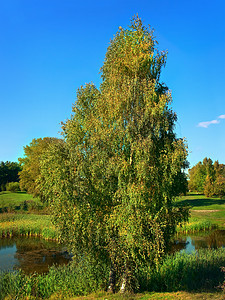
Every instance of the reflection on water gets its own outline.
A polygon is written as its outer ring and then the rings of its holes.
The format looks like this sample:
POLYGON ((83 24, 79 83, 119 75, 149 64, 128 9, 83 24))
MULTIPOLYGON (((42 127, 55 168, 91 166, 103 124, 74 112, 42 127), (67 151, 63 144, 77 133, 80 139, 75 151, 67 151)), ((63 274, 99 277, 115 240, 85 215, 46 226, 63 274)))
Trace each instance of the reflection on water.
POLYGON ((71 259, 66 250, 60 245, 53 241, 48 241, 38 238, 28 237, 30 238, 19 237, 14 238, 8 238, 0 239, 0 270, 14 270, 20 268, 26 273, 31 273, 35 272, 40 273, 44 273, 48 272, 49 267, 54 264, 58 265, 63 264, 67 264, 71 259))
POLYGON ((188 253, 194 252, 194 251, 199 249, 206 248, 216 249, 225 246, 225 230, 216 230, 212 232, 202 233, 200 233, 197 235, 182 236, 176 239, 173 244, 171 248, 171 252, 175 252, 183 250, 184 251, 188 253))
MULTIPOLYGON (((20 237, 8 238, 0 239, 0 270, 9 270, 22 269, 26 274, 35 272, 40 273, 44 273, 48 272, 49 266, 62 264, 67 264, 71 259, 65 248, 53 241, 47 241, 40 238, 28 237, 30 238, 20 237)), ((196 235, 183 236, 175 240, 171 248, 171 252, 184 251, 189 253, 202 248, 212 248, 214 249, 225 246, 225 230, 215 230, 217 231, 196 235)))

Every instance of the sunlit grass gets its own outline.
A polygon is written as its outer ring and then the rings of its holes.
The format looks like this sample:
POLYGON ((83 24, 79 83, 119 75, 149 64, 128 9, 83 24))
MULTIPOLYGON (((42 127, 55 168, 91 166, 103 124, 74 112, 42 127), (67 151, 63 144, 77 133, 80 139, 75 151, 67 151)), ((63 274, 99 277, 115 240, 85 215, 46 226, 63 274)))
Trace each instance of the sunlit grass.
POLYGON ((4 213, 6 214, 0 214, 0 237, 8 237, 20 235, 27 235, 40 236, 46 239, 58 239, 57 229, 52 225, 51 221, 51 217, 48 215, 23 214, 4 213))
POLYGON ((0 192, 0 213, 5 212, 10 212, 25 211, 30 210, 28 211, 34 210, 39 211, 43 209, 44 207, 43 203, 37 198, 35 198, 31 195, 28 194, 24 192, 18 192, 14 193, 6 191, 2 192, 0 192))
POLYGON ((0 207, 6 206, 10 204, 13 205, 20 205, 22 202, 31 200, 39 203, 40 204, 41 204, 40 200, 38 198, 34 198, 33 196, 28 194, 24 192, 18 192, 14 193, 7 191, 2 191, 4 192, 0 192, 0 207))
POLYGON ((208 198, 203 195, 193 194, 181 197, 178 201, 178 204, 187 205, 190 207, 190 211, 191 215, 188 223, 184 224, 182 227, 178 227, 178 232, 191 233, 202 231, 210 230, 216 228, 225 229, 225 199, 215 198, 208 198))

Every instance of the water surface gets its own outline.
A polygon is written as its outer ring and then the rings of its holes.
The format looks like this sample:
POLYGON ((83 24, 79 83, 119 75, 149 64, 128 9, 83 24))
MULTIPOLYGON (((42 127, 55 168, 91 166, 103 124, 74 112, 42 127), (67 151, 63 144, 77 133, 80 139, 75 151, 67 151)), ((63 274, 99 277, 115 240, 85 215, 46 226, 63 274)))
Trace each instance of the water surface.
POLYGON ((203 232, 193 235, 189 235, 183 236, 176 238, 172 246, 171 252, 184 251, 187 253, 190 253, 200 249, 210 248, 211 249, 216 249, 225 246, 225 230, 214 230, 216 231, 212 231, 201 233, 203 232))
POLYGON ((34 237, 17 237, 13 238, 6 238, 0 239, 0 270, 10 270, 22 269, 26 274, 35 272, 40 273, 44 273, 48 272, 50 266, 55 265, 67 264, 71 259, 67 252, 65 248, 53 241, 47 241, 40 238, 34 237))
MULTIPOLYGON (((66 248, 53 241, 48 241, 35 237, 16 237, 12 238, 6 238, 0 239, 0 270, 12 270, 21 269, 27 274, 35 272, 38 273, 46 273, 53 264, 57 265, 66 264, 71 260, 71 257, 66 250, 66 248)), ((214 230, 216 231, 193 235, 183 236, 175 239, 170 252, 184 251, 190 253, 203 248, 210 248, 214 249, 225 246, 225 230, 214 230)))

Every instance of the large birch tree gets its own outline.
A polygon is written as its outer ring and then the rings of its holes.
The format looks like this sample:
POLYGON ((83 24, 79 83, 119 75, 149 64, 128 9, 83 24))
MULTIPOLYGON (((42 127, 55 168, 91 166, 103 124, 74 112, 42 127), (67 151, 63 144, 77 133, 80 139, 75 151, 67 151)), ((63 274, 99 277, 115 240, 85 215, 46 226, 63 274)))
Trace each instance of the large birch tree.
POLYGON ((69 243, 74 254, 74 260, 87 256, 92 257, 93 262, 110 264, 109 289, 113 291, 120 285, 121 291, 138 288, 137 274, 140 267, 146 265, 157 266, 166 251, 177 224, 187 219, 188 211, 174 206, 174 202, 179 193, 186 189, 184 170, 187 166, 187 148, 184 140, 176 137, 174 129, 177 118, 171 107, 172 96, 166 85, 160 81, 160 74, 166 62, 167 53, 157 50, 157 42, 150 27, 145 27, 139 18, 135 17, 127 29, 120 28, 109 45, 102 69, 102 83, 99 90, 92 83, 78 88, 77 99, 73 107, 73 114, 63 126, 64 141, 60 146, 52 144, 46 152, 41 168, 41 172, 45 179, 42 187, 51 203, 56 225, 60 228, 61 236, 69 243))

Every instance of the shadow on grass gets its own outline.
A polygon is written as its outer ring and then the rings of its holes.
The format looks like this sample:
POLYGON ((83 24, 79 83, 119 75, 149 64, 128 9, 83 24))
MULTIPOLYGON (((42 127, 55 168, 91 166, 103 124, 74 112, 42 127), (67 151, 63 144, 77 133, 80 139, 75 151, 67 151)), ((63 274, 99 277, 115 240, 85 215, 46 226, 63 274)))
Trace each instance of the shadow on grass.
POLYGON ((200 199, 188 199, 179 201, 178 205, 194 207, 210 206, 213 205, 221 205, 225 204, 225 199, 211 198, 202 198, 204 199, 198 198, 200 199))

